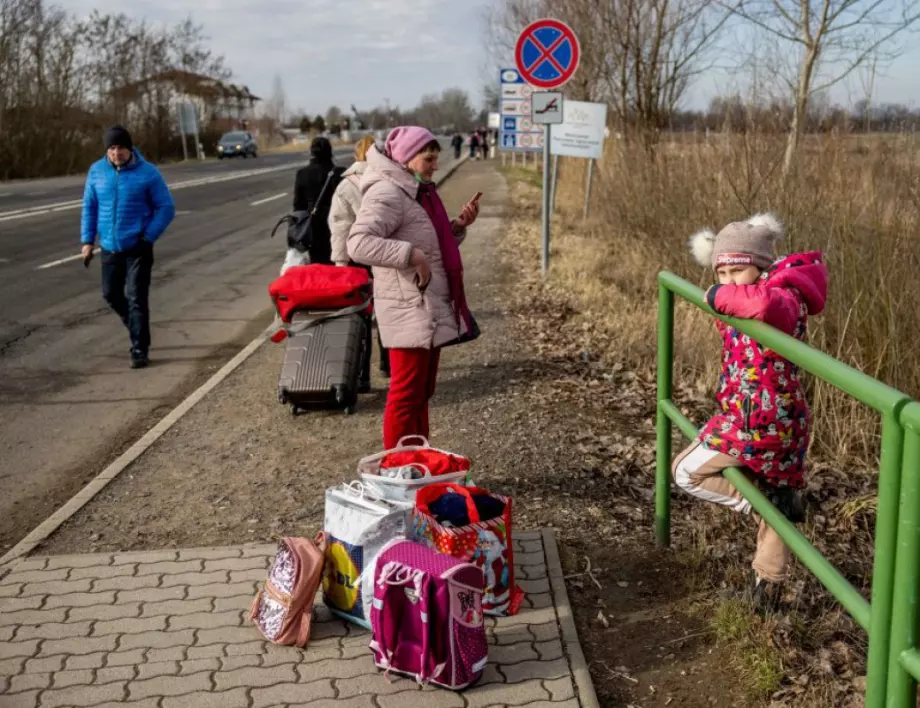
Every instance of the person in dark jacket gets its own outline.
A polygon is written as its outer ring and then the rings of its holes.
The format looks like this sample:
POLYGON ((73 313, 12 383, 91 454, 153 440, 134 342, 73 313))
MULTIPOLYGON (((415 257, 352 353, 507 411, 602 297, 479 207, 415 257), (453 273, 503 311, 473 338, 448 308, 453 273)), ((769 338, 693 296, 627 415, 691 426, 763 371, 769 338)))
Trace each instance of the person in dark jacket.
POLYGON ((310 211, 316 206, 316 214, 311 223, 311 243, 308 250, 311 263, 332 264, 331 236, 328 221, 332 198, 341 179, 344 169, 335 165, 330 141, 322 136, 313 139, 310 148, 311 159, 308 165, 297 171, 295 179, 293 205, 294 211, 310 211), (323 195, 322 191, 331 172, 332 177, 323 195))
POLYGON ((451 144, 454 150, 454 154, 455 160, 459 160, 461 156, 461 153, 464 141, 463 137, 460 133, 456 133, 451 140, 451 144))
POLYGON ((157 168, 145 160, 135 147, 128 131, 119 124, 108 129, 104 135, 105 156, 90 167, 84 189, 81 230, 82 255, 87 264, 92 257, 97 236, 100 242, 102 258, 102 285, 103 297, 122 320, 131 335, 131 368, 147 367, 150 343, 149 308, 149 289, 154 258, 152 248, 174 218, 175 208, 169 189, 157 168))

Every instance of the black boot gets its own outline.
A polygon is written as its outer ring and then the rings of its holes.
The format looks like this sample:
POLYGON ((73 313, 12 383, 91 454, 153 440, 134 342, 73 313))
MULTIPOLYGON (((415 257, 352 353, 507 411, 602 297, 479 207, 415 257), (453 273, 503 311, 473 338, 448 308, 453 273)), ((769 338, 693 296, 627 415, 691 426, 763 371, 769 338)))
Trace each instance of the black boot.
POLYGON ((775 612, 780 608, 781 592, 781 584, 760 578, 755 572, 750 590, 750 595, 749 599, 755 610, 762 612, 775 612))
POLYGON ((131 354, 131 369, 138 369, 147 367, 149 363, 149 358, 147 353, 136 349, 132 349, 131 354))
POLYGON ((805 504, 803 496, 799 491, 789 487, 776 487, 758 480, 758 486, 760 490, 781 513, 791 522, 796 524, 805 522, 805 504))

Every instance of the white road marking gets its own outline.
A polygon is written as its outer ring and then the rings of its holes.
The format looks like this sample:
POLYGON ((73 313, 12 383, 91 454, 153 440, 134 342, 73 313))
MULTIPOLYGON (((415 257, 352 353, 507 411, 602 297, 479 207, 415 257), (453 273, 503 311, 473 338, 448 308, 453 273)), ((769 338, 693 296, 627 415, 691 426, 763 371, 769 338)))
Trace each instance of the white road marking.
MULTIPOLYGON (((295 163, 279 166, 231 173, 223 175, 201 178, 175 183, 167 185, 171 191, 198 186, 235 180, 277 172, 295 169, 299 166, 295 163)), ((31 217, 49 213, 70 210, 82 207, 82 199, 78 199, 64 202, 48 204, 0 213, 0 222, 31 217)))
MULTIPOLYGON (((35 269, 38 270, 47 269, 58 265, 76 260, 79 260, 83 258, 82 254, 78 254, 40 265, 35 269)), ((92 252, 96 254, 100 253, 101 248, 97 248, 92 252)))
POLYGON ((179 215, 186 215, 192 213, 192 211, 190 210, 177 210, 176 213, 177 217, 179 215))
POLYGON ((10 259, 6 258, 0 258, 0 263, 9 263, 10 261, 10 259))
POLYGON ((288 192, 283 192, 278 194, 259 200, 252 202, 249 206, 256 206, 276 200, 281 198, 287 196, 288 192))

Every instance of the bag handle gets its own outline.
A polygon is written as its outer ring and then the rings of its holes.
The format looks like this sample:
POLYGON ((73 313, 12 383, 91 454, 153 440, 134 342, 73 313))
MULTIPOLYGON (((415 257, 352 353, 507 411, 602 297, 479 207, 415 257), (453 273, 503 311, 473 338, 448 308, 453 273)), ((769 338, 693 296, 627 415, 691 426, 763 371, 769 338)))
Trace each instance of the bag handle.
POLYGON ((376 453, 361 458, 358 463, 358 471, 373 474, 378 474, 379 464, 374 466, 387 456, 393 453, 407 451, 411 451, 430 448, 428 441, 425 437, 418 435, 410 435, 400 438, 395 447, 376 453), (405 440, 421 440, 425 444, 421 446, 415 445, 406 445, 405 440))
MULTIPOLYGON (((389 613, 381 612, 377 616, 380 624, 380 632, 374 631, 373 643, 375 641, 382 657, 382 664, 385 669, 384 677, 389 681, 389 673, 393 656, 393 649, 387 643, 388 632, 386 626, 388 624, 386 620, 389 613)), ((375 584, 380 586, 405 584, 408 578, 403 579, 402 581, 396 580, 391 581, 391 577, 401 575, 404 566, 394 561, 389 561, 380 571, 380 575, 375 584)), ((402 619, 401 614, 396 622, 398 626, 402 619)), ((404 570, 412 570, 407 568, 404 570)))
MULTIPOLYGON (((306 647, 310 638, 312 623, 312 616, 313 602, 308 600, 307 605, 301 613, 300 623, 296 646, 301 647, 306 647)), ((327 535, 323 530, 316 533, 312 541, 313 547, 319 552, 324 564, 325 556, 325 552, 328 544, 327 539, 327 535)), ((322 575, 323 570, 321 566, 320 575, 322 575)))
POLYGON ((386 499, 380 490, 372 485, 365 484, 359 480, 353 480, 350 482, 344 483, 341 489, 346 492, 351 493, 362 499, 366 495, 374 501, 380 501, 386 499))
POLYGON ((467 511, 471 523, 476 523, 480 521, 480 516, 472 497, 472 493, 468 488, 449 483, 438 483, 424 487, 417 492, 416 501, 416 507, 421 511, 433 517, 429 509, 429 504, 439 498, 445 493, 452 492, 462 495, 465 499, 467 511))
POLYGON ((427 448, 431 447, 428 439, 424 435, 410 434, 400 438, 397 443, 396 448, 400 448, 406 446, 410 440, 421 441, 421 447, 427 448))
POLYGON ((369 298, 359 305, 353 305, 325 315, 301 323, 293 324, 282 323, 281 328, 272 334, 270 338, 273 343, 279 343, 292 334, 297 334, 320 324, 342 317, 363 312, 371 303, 373 299, 369 298))
MULTIPOLYGON (((341 487, 337 487, 327 490, 329 494, 338 499, 340 503, 349 504, 373 513, 385 515, 390 513, 393 510, 386 504, 387 500, 382 496, 378 499, 365 498, 363 494, 359 494, 345 485, 341 487)), ((373 489, 377 493, 379 490, 373 489)))
POLYGON ((272 230, 270 234, 270 238, 273 238, 276 232, 280 226, 284 223, 292 223, 295 221, 295 217, 291 214, 287 214, 280 219, 276 224, 272 230))
POLYGON ((327 175, 325 182, 309 215, 312 217, 316 214, 319 205, 325 195, 329 185, 335 173, 334 167, 327 175))

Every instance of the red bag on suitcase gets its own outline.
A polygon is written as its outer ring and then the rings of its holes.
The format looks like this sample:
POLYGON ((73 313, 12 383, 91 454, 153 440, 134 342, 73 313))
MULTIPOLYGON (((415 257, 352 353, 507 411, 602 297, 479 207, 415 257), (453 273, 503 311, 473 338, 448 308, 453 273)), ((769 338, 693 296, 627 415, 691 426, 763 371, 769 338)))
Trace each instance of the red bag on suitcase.
POLYGON ((411 535, 411 539, 443 553, 474 564, 483 569, 485 577, 485 589, 482 604, 484 614, 497 616, 516 615, 525 595, 515 582, 512 536, 512 499, 478 487, 466 487, 450 483, 437 483, 419 489, 416 496, 411 535), (456 494, 464 498, 469 524, 460 526, 441 525, 431 508, 443 495, 456 494), (502 512, 494 518, 481 520, 474 498, 479 496, 489 497, 488 501, 501 506, 502 512))
MULTIPOLYGON (((300 310, 320 311, 325 310, 337 310, 360 305, 371 298, 371 280, 366 269, 358 267, 344 267, 322 264, 312 264, 292 267, 270 284, 269 293, 280 317, 284 323, 290 323, 293 312, 300 310)), ((370 314, 372 308, 369 304, 366 314, 370 314)))

